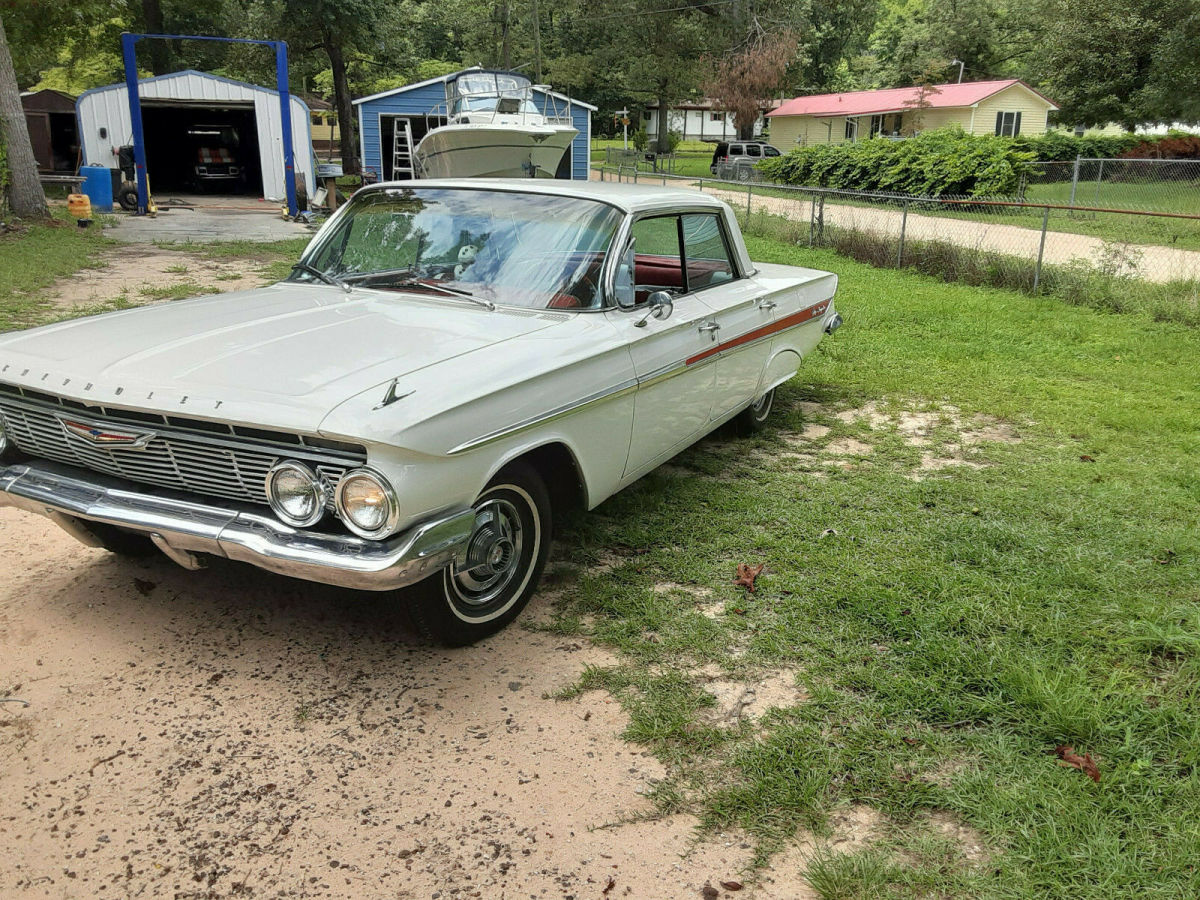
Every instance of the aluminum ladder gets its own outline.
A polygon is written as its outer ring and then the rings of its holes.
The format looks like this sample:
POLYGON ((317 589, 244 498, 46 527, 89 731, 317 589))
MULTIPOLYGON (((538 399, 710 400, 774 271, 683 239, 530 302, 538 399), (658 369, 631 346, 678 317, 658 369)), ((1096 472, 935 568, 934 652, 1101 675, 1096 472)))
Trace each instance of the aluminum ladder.
POLYGON ((405 179, 415 178, 413 155, 412 135, 411 124, 407 118, 402 119, 398 118, 394 120, 393 137, 393 153, 391 178, 394 180, 405 179))

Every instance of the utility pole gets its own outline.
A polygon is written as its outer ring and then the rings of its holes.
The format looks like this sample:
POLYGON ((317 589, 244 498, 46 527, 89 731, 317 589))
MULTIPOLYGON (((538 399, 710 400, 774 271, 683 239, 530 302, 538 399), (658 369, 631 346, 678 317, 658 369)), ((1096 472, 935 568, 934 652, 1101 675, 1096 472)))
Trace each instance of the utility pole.
POLYGON ((616 113, 623 125, 623 149, 627 151, 628 149, 628 138, 629 112, 627 108, 624 108, 616 112, 616 113))
POLYGON ((540 37, 540 18, 539 13, 538 0, 533 0, 532 7, 534 22, 535 64, 535 79, 536 83, 542 83, 542 61, 540 37))

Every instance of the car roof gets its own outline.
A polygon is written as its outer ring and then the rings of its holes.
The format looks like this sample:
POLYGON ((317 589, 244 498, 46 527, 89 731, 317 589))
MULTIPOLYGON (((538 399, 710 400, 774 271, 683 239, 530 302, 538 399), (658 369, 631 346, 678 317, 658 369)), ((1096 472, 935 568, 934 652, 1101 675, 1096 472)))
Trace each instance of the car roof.
POLYGON ((487 189, 577 198, 602 202, 627 212, 686 206, 701 206, 719 209, 725 206, 720 200, 694 189, 658 185, 592 181, 576 181, 560 179, 486 178, 463 179, 425 179, 385 182, 362 189, 364 191, 419 187, 442 188, 487 189))

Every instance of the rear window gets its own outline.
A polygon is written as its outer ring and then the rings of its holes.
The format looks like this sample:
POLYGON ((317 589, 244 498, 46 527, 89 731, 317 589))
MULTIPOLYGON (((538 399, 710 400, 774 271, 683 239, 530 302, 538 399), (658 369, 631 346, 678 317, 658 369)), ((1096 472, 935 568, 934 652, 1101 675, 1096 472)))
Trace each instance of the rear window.
POLYGON ((763 146, 763 152, 764 156, 769 157, 777 157, 781 155, 780 151, 772 146, 763 146))

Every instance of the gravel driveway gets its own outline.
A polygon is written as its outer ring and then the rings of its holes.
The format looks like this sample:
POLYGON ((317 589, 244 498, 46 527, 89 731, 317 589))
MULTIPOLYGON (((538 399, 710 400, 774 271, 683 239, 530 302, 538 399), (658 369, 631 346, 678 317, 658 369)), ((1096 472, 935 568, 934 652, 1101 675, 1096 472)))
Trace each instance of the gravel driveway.
MULTIPOLYGON (((752 853, 748 841, 725 835, 696 847, 693 816, 679 815, 620 824, 652 809, 643 794, 663 772, 660 763, 618 737, 627 720, 617 703, 598 691, 569 702, 546 699, 546 694, 573 682, 585 666, 612 664, 608 654, 585 643, 515 628, 470 649, 447 651, 421 645, 386 599, 296 583, 218 559, 205 572, 187 573, 162 557, 130 562, 77 544, 47 520, 0 508, 0 695, 30 701, 0 704, 0 894, 6 897, 487 897, 699 897, 706 882, 735 877, 752 853)), ((795 877, 769 874, 757 896, 796 897, 806 893, 795 877)), ((552 596, 544 591, 529 612, 535 620, 552 596)))

